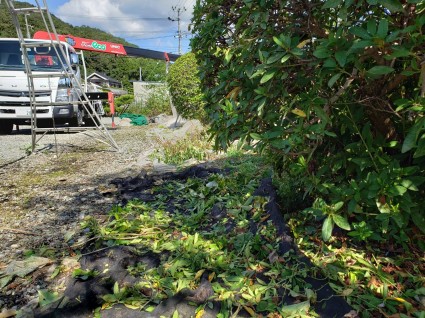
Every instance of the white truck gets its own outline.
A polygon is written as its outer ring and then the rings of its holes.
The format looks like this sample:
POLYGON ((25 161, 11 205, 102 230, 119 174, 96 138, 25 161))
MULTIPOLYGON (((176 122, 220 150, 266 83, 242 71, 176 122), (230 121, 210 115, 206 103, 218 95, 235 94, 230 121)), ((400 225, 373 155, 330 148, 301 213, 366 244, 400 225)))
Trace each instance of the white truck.
MULTIPOLYGON (((31 66, 31 71, 34 76, 35 99, 37 104, 42 105, 36 107, 37 128, 51 127, 55 125, 81 126, 85 124, 92 125, 94 116, 90 116, 85 110, 90 108, 83 107, 81 100, 81 86, 69 79, 81 80, 81 75, 79 63, 79 57, 74 48, 66 42, 60 42, 66 56, 59 58, 62 54, 60 49, 55 50, 52 46, 31 46, 27 48, 27 53, 31 66), (73 72, 73 76, 67 76, 61 65, 68 64, 60 61, 68 61, 71 67, 65 72, 73 72), (56 76, 49 77, 49 73, 54 74, 62 71, 64 77, 56 76)), ((19 39, 4 38, 0 40, 0 134, 11 134, 14 125, 29 125, 31 121, 31 111, 30 94, 26 72, 19 39)), ((96 106, 96 112, 103 113, 103 107, 96 106)), ((28 42, 40 43, 43 41, 27 39, 28 42)))

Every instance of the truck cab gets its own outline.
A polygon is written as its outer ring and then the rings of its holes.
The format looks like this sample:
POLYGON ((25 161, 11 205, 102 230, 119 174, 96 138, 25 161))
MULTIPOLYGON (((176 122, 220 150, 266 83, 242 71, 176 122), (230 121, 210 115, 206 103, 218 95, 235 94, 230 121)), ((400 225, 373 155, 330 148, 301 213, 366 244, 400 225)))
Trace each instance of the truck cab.
MULTIPOLYGON (((78 56, 72 46, 65 42, 60 42, 62 49, 56 49, 51 45, 42 45, 43 41, 29 39, 25 42, 40 43, 40 46, 34 45, 26 48, 31 71, 34 76, 34 92, 37 105, 36 109, 37 127, 48 127, 59 125, 79 126, 84 124, 84 107, 79 103, 82 92, 79 85, 76 81, 80 82, 81 77, 78 56), (67 76, 66 72, 72 73, 72 76, 67 76), (56 75, 63 72, 63 76, 56 75)), ((18 38, 2 38, 0 42, 0 134, 11 134, 14 125, 31 125, 31 101, 27 75, 20 43, 18 38)), ((51 41, 44 41, 45 44, 51 41)))

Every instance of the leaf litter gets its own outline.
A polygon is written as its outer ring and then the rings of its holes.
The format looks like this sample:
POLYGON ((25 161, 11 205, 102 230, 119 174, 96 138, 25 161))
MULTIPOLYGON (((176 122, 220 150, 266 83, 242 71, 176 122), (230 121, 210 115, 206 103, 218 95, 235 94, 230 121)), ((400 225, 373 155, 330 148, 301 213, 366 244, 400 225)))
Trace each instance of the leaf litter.
POLYGON ((122 204, 116 206, 110 211, 108 220, 100 225, 94 218, 87 217, 82 225, 91 235, 90 242, 81 252, 81 269, 74 273, 73 279, 61 300, 52 307, 41 308, 37 314, 66 317, 67 312, 81 308, 81 303, 85 302, 96 317, 113 317, 119 311, 137 311, 140 317, 191 317, 313 317, 342 316, 351 312, 352 308, 340 297, 335 294, 318 269, 299 253, 282 218, 267 168, 262 169, 262 164, 256 156, 244 156, 232 162, 223 163, 220 169, 201 165, 192 167, 181 172, 158 175, 145 175, 125 180, 115 180, 122 197, 122 204), (73 289, 77 286, 81 289, 88 290, 90 295, 76 295, 73 289), (79 299, 79 303, 74 303, 72 297, 79 299))

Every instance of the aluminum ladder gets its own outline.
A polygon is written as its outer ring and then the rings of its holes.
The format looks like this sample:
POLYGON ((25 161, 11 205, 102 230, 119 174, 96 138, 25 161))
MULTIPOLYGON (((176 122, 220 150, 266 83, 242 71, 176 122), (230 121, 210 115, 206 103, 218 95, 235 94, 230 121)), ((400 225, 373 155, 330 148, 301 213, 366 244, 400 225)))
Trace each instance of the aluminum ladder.
POLYGON ((14 4, 15 0, 4 0, 9 11, 19 39, 26 72, 27 76, 28 84, 31 113, 32 152, 34 152, 36 146, 39 140, 48 132, 54 131, 55 135, 56 150, 57 149, 56 134, 57 131, 84 131, 89 130, 95 133, 91 137, 110 146, 119 152, 118 146, 101 120, 92 103, 87 96, 81 84, 79 79, 73 71, 69 60, 63 57, 67 56, 63 47, 60 42, 59 38, 46 2, 46 0, 41 1, 35 0, 36 4, 34 7, 22 8, 16 8, 14 4), (90 117, 95 126, 93 127, 56 127, 52 114, 53 128, 37 128, 37 107, 44 106, 53 106, 61 104, 51 100, 51 96, 49 102, 39 102, 36 98, 36 88, 34 84, 35 79, 46 78, 50 84, 49 78, 54 78, 52 77, 67 78, 73 87, 81 92, 77 100, 69 102, 63 102, 64 105, 72 104, 81 107, 90 117), (34 47, 48 47, 54 50, 61 66, 61 71, 41 74, 34 74, 32 69, 27 50, 34 47), (25 41, 22 30, 21 24, 18 18, 20 14, 37 13, 42 19, 47 32, 51 35, 50 40, 25 41), (43 133, 39 139, 37 139, 37 132, 43 133))

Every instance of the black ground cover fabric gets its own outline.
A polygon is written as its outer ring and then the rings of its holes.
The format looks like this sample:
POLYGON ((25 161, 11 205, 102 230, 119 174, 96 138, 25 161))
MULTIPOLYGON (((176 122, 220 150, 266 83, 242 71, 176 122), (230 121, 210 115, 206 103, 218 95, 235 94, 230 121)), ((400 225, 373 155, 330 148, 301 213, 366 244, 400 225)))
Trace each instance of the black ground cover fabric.
MULTIPOLYGON (((56 304, 48 309, 39 309, 34 313, 34 317, 92 317, 94 309, 102 305, 104 295, 111 294, 114 283, 118 282, 120 286, 130 286, 139 283, 141 278, 132 276, 128 271, 127 267, 142 263, 148 268, 159 266, 160 256, 150 251, 140 250, 135 246, 115 246, 89 254, 80 258, 81 268, 97 271, 100 275, 85 281, 70 277, 63 298, 56 304)), ((196 308, 193 303, 199 304, 206 301, 213 293, 211 285, 205 276, 196 290, 185 289, 160 303, 153 312, 148 313, 128 308, 121 304, 114 305, 111 309, 101 310, 101 317, 106 318, 136 318, 171 317, 177 309, 180 317, 194 317, 196 308)), ((112 182, 118 187, 118 200, 124 205, 131 200, 138 199, 146 202, 156 200, 151 190, 154 185, 160 183, 165 183, 171 180, 185 180, 189 178, 205 178, 214 173, 228 173, 215 168, 210 168, 200 165, 186 169, 182 172, 150 175, 143 172, 133 178, 117 179, 112 182)), ((276 192, 270 179, 264 179, 254 194, 268 198, 266 209, 277 230, 277 235, 281 238, 278 252, 282 255, 291 250, 295 250, 299 258, 298 262, 307 267, 315 266, 308 259, 298 251, 280 209, 276 192)), ((343 298, 335 294, 324 277, 305 277, 305 283, 310 284, 317 296, 315 311, 322 317, 343 317, 352 309, 343 298)), ((223 210, 218 203, 213 208, 209 216, 209 227, 216 221, 223 217, 223 210)), ((206 306, 203 318, 216 317, 220 310, 220 303, 215 301, 211 309, 206 306)), ((290 304, 296 302, 295 298, 285 295, 285 303, 290 304)), ((250 230, 254 233, 259 225, 251 221, 250 230)), ((249 313, 240 310, 238 317, 250 317, 249 313)), ((150 291, 147 287, 142 293, 149 296, 150 291)), ((229 231, 235 224, 228 223, 229 231)))

